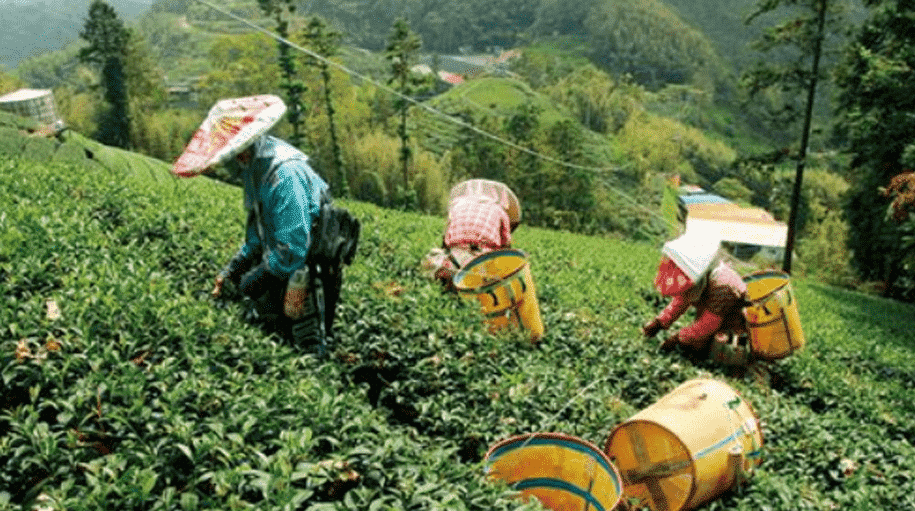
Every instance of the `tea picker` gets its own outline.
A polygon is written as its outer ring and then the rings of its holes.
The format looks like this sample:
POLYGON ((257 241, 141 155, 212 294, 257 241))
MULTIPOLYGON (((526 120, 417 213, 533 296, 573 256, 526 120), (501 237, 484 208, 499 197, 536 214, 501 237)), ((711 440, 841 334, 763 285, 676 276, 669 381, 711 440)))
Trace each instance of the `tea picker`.
POLYGON ((247 212, 247 223, 243 244, 216 278, 212 294, 219 297, 226 281, 231 281, 246 295, 255 300, 254 316, 277 323, 298 345, 316 347, 321 354, 332 335, 334 313, 342 282, 342 266, 351 263, 358 242, 359 222, 346 211, 333 205, 328 185, 310 166, 306 155, 286 142, 267 134, 284 116, 287 107, 278 96, 260 95, 218 101, 171 169, 178 177, 192 177, 209 171, 218 165, 223 165, 244 183, 244 206, 247 212))
POLYGON ((521 222, 521 208, 518 199, 509 187, 500 182, 482 179, 471 179, 458 183, 450 190, 448 212, 445 230, 440 248, 432 249, 423 259, 422 268, 430 276, 440 281, 446 289, 450 289, 454 275, 474 258, 490 251, 511 248, 512 234, 521 222))
POLYGON ((521 222, 521 206, 515 194, 504 183, 482 179, 471 179, 459 183, 451 189, 447 222, 441 248, 434 249, 425 256, 422 265, 428 275, 440 281, 446 290, 456 291, 459 295, 477 300, 484 316, 484 322, 491 332, 517 326, 527 331, 531 340, 535 343, 542 338, 544 331, 533 279, 525 252, 511 248, 512 234, 521 222))
POLYGON ((687 233, 663 245, 661 262, 655 279, 655 286, 662 295, 672 297, 671 303, 659 314, 643 326, 642 331, 646 337, 653 337, 662 329, 666 329, 691 306, 697 309, 696 321, 666 337, 660 345, 663 350, 681 344, 699 352, 707 352, 709 358, 724 365, 746 367, 764 373, 757 377, 767 378, 766 364, 790 355, 805 345, 796 299, 786 273, 773 270, 756 271, 742 277, 723 260, 719 242, 687 233))
POLYGON ((711 356, 729 365, 743 365, 749 362, 749 350, 733 341, 746 333, 742 309, 747 303, 747 287, 741 276, 723 259, 719 240, 687 233, 663 245, 661 259, 654 282, 656 288, 661 295, 673 298, 668 306, 641 328, 644 337, 653 338, 661 329, 667 329, 691 307, 696 308, 696 319, 689 325, 668 335, 660 344, 662 350, 670 349, 679 344, 700 353, 708 351, 711 356))

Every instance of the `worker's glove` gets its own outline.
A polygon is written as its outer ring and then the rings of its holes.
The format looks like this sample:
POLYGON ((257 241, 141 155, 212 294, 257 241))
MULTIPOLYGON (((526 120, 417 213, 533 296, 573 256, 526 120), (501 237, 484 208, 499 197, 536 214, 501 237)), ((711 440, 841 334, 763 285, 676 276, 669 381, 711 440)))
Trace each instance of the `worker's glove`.
POLYGON ((660 343, 659 348, 662 351, 668 351, 672 349, 680 342, 679 337, 679 333, 678 331, 669 335, 660 343))
POLYGON ((218 297, 221 295, 224 284, 226 279, 224 273, 219 273, 215 279, 214 287, 211 293, 214 298, 218 297))
POLYGON ((661 323, 657 319, 653 319, 643 325, 642 330, 643 335, 647 338, 654 337, 662 328, 661 323))

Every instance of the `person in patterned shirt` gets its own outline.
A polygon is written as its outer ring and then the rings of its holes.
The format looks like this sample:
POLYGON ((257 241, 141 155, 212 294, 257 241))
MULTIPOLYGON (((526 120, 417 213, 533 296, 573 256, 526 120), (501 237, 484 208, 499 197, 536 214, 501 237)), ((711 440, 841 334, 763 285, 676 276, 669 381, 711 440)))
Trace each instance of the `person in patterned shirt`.
POLYGON ((423 268, 450 290, 453 277, 457 271, 479 255, 495 250, 511 248, 512 233, 519 223, 513 221, 505 204, 501 204, 495 196, 485 193, 460 195, 452 200, 449 206, 447 221, 441 248, 432 250, 424 259, 423 268))
POLYGON ((650 339, 663 329, 667 329, 691 307, 696 308, 696 318, 692 323, 669 335, 661 343, 661 349, 669 349, 678 344, 685 346, 699 352, 707 349, 716 336, 726 339, 745 330, 742 310, 746 303, 746 285, 739 274, 719 256, 719 244, 683 237, 665 244, 663 257, 655 280, 655 286, 662 295, 672 297, 671 303, 642 327, 642 334, 650 339))

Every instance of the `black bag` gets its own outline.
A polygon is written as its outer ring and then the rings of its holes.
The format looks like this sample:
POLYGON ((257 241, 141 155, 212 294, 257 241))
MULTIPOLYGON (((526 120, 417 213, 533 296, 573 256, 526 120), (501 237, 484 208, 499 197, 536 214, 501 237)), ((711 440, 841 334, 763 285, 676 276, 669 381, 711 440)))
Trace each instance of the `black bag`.
POLYGON ((312 231, 312 245, 309 255, 309 261, 324 266, 338 266, 342 264, 350 265, 356 253, 361 226, 359 221, 348 210, 335 206, 325 194, 322 198, 319 216, 312 231))
MULTIPOLYGON (((307 263, 311 269, 311 282, 318 280, 323 292, 323 306, 321 310, 324 322, 324 335, 331 338, 336 306, 339 300, 342 284, 342 266, 351 264, 357 249, 360 231, 360 221, 345 209, 334 206, 329 196, 325 194, 322 197, 319 216, 312 230, 312 245, 310 249, 307 263)), ((318 286, 312 285, 313 289, 318 286)))

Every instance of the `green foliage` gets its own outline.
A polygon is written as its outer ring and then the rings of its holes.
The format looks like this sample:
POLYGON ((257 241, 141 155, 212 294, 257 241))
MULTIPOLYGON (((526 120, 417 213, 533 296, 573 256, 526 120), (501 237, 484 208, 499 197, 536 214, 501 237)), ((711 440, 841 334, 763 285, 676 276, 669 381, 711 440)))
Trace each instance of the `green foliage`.
POLYGON ((512 60, 510 64, 512 72, 516 73, 523 81, 535 89, 540 89, 555 84, 557 80, 576 72, 580 68, 592 65, 585 55, 587 54, 587 44, 583 38, 567 37, 550 37, 539 39, 524 46, 524 50, 518 58, 512 60))
POLYGON ((90 7, 80 38, 86 41, 86 46, 79 51, 78 57, 81 62, 92 65, 99 69, 101 77, 100 81, 104 89, 104 97, 109 108, 98 117, 96 138, 105 144, 120 147, 128 147, 131 141, 130 128, 128 77, 125 65, 130 34, 111 6, 102 0, 94 0, 90 7))
POLYGON ((417 270, 422 253, 439 242, 444 218, 387 210, 364 203, 343 201, 362 221, 363 235, 356 261, 347 269, 334 349, 330 358, 321 361, 241 318, 244 303, 209 298, 212 277, 236 248, 243 225, 240 190, 205 178, 174 180, 164 164, 111 148, 110 167, 35 163, 4 153, 0 170, 7 179, 0 193, 0 286, 7 305, 0 309, 0 472, 3 506, 31 508, 38 504, 65 509, 357 509, 526 510, 509 489, 486 480, 481 461, 488 447, 507 436, 534 431, 561 431, 601 445, 613 428, 690 377, 718 377, 739 391, 764 421, 763 462, 748 485, 708 503, 708 510, 908 508, 914 505, 912 400, 915 330, 912 306, 792 279, 808 347, 773 366, 771 386, 731 374, 704 361, 688 361, 681 352, 660 353, 639 338, 639 325, 662 305, 650 285, 658 259, 657 245, 522 227, 515 234, 515 246, 527 252, 548 334, 536 348, 519 332, 487 334, 474 301, 442 293, 417 270), (48 300, 59 306, 60 316, 49 315, 48 300))
POLYGON ((279 91, 281 71, 275 59, 265 59, 264 56, 274 54, 276 50, 274 41, 266 35, 259 33, 251 33, 242 35, 222 36, 214 41, 209 50, 209 59, 211 65, 206 74, 201 77, 199 85, 202 92, 200 102, 208 107, 214 104, 220 99, 253 95, 252 91, 259 93, 273 93, 279 91))
POLYGON ((626 153, 631 166, 629 170, 639 181, 645 181, 650 174, 668 175, 679 174, 684 182, 697 182, 700 174, 705 175, 730 165, 736 157, 732 149, 720 142, 708 139, 701 131, 670 120, 642 112, 629 118, 628 122, 619 133, 620 145, 626 153))
POLYGON ((714 183, 712 190, 720 195, 745 206, 751 205, 751 200, 753 195, 752 191, 741 183, 738 179, 731 177, 725 177, 714 183))
POLYGON ((585 22, 593 6, 593 2, 586 0, 541 0, 534 23, 528 30, 535 35, 585 35, 585 22))
MULTIPOLYGON (((809 115, 818 110, 813 103, 819 98, 824 100, 829 99, 817 94, 817 88, 825 85, 835 58, 836 50, 844 41, 848 22, 845 16, 845 3, 825 0, 792 1, 782 0, 759 1, 755 10, 747 19, 748 24, 758 17, 775 12, 789 13, 791 17, 766 28, 760 38, 753 43, 753 47, 762 54, 762 58, 750 66, 742 73, 741 82, 752 98, 762 99, 761 107, 775 130, 796 129, 801 126, 801 144, 806 143, 810 134, 809 115)), ((806 153, 806 146, 800 149, 806 153)))
MULTIPOLYGON (((298 60, 293 53, 293 48, 284 42, 278 40, 278 65, 282 72, 282 78, 280 86, 284 93, 287 110, 285 117, 292 129, 288 140, 295 146, 300 146, 303 139, 302 128, 303 105, 302 96, 306 89, 305 85, 298 75, 298 60)), ((273 20, 276 26, 276 34, 281 38, 287 41, 291 39, 290 24, 296 8, 292 0, 258 0, 258 4, 265 15, 273 20)))
POLYGON ((163 110, 149 112, 145 115, 139 117, 134 124, 134 129, 136 144, 142 148, 144 154, 164 161, 171 162, 177 159, 183 151, 201 122, 201 113, 179 109, 161 109, 163 110))
POLYGON ((397 133, 401 141, 399 156, 402 167, 403 177, 400 187, 404 195, 397 200, 407 208, 411 208, 416 199, 408 192, 412 189, 409 167, 411 158, 410 136, 407 127, 407 113, 412 103, 406 99, 420 92, 418 86, 422 83, 418 77, 414 75, 412 68, 418 60, 419 52, 422 45, 421 39, 415 33, 410 30, 408 22, 403 17, 395 21, 384 55, 390 63, 390 76, 388 83, 394 85, 394 89, 399 95, 394 101, 395 107, 399 114, 397 133))
MULTIPOLYGON (((397 156, 397 140, 379 131, 358 138, 351 149, 348 159, 352 166, 348 174, 351 180, 350 187, 354 198, 389 207, 401 207, 404 194, 403 185, 402 163, 397 156)), ((443 213, 450 185, 448 164, 437 156, 414 146, 408 172, 415 178, 410 181, 411 188, 406 192, 415 199, 414 209, 430 213, 443 213)))
POLYGON ((662 2, 655 0, 634 3, 622 0, 602 0, 592 11, 586 22, 593 60, 617 75, 631 74, 636 82, 655 89, 666 83, 693 83, 708 91, 713 91, 724 73, 720 59, 707 38, 700 31, 686 27, 680 18, 662 2))
POLYGON ((14 91, 24 86, 24 82, 15 76, 2 71, 0 71, 0 95, 6 94, 14 91))
POLYGON ((331 85, 332 77, 328 61, 339 53, 342 37, 341 33, 333 29, 321 18, 317 16, 312 16, 309 21, 303 33, 303 38, 313 48, 313 52, 320 58, 308 58, 308 64, 318 67, 322 80, 324 105, 327 118, 329 138, 333 156, 332 160, 333 168, 337 182, 341 185, 337 190, 337 196, 345 198, 350 196, 349 184, 343 159, 337 128, 336 112, 331 85))
POLYGON ((109 59, 122 57, 129 40, 129 33, 113 8, 103 0, 94 0, 90 6, 87 18, 79 37, 88 44, 78 52, 80 61, 101 66, 107 63, 109 59))
POLYGON ((823 218, 812 227, 808 227, 808 234, 799 245, 798 252, 798 261, 804 274, 832 285, 844 287, 851 287, 855 285, 856 279, 851 264, 851 254, 848 249, 849 226, 840 211, 829 211, 823 218))
POLYGON ((643 96, 640 88, 624 81, 618 82, 592 65, 587 65, 579 68, 562 78, 553 85, 545 89, 545 93, 569 109, 582 126, 595 132, 613 134, 623 127, 628 119, 638 108, 642 101, 643 96))
POLYGON ((845 138, 855 174, 845 211, 851 226, 849 245, 854 255, 854 266, 864 279, 882 281, 888 295, 910 295, 914 289, 912 267, 906 262, 907 254, 901 239, 900 227, 885 216, 889 201, 879 194, 879 189, 888 185, 892 177, 911 167, 912 162, 904 156, 912 154, 908 148, 914 144, 912 134, 915 127, 915 98, 908 75, 915 62, 911 47, 913 39, 911 7, 908 3, 882 1, 869 3, 873 6, 872 17, 865 22, 847 51, 837 73, 837 82, 841 92, 838 103, 842 113, 839 123, 839 133, 845 138))

